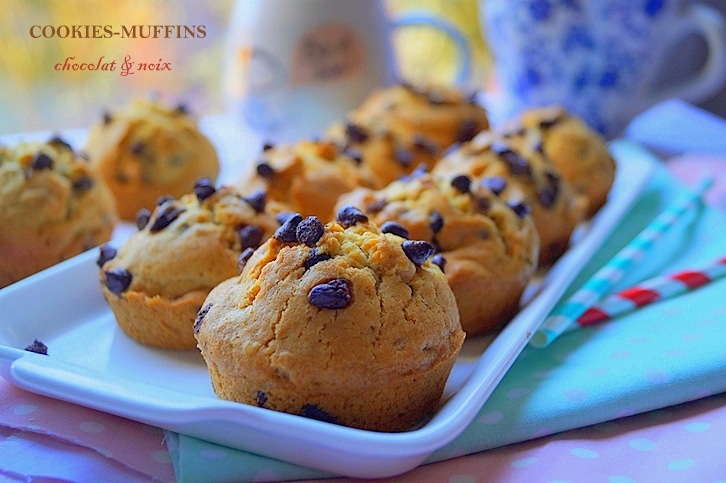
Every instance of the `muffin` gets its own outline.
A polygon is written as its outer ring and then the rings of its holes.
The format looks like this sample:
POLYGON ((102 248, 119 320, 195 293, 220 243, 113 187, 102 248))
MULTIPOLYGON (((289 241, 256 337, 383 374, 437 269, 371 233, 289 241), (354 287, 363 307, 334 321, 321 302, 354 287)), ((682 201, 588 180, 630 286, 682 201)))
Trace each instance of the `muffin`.
POLYGON ((501 329, 518 312, 522 295, 538 265, 539 239, 527 205, 508 204, 497 195, 497 186, 505 183, 503 179, 492 178, 482 183, 474 183, 466 176, 455 177, 448 181, 434 178, 431 173, 423 172, 409 179, 396 181, 382 190, 358 189, 340 198, 339 204, 357 206, 386 232, 391 227, 402 226, 406 231, 401 235, 430 242, 438 252, 435 259, 441 264, 456 299, 462 327, 468 337, 501 329))
POLYGON ((364 165, 371 171, 377 182, 375 188, 381 188, 401 176, 409 174, 421 164, 430 170, 448 146, 472 139, 477 133, 489 127, 488 117, 484 108, 477 104, 473 96, 467 96, 459 90, 448 87, 404 84, 402 83, 376 90, 356 109, 349 113, 345 120, 335 123, 328 128, 325 135, 348 149, 359 153, 364 165))
POLYGON ((577 192, 585 196, 589 202, 586 217, 592 217, 606 202, 615 178, 616 166, 604 138, 580 119, 572 115, 559 105, 529 109, 512 121, 503 129, 505 133, 533 138, 532 142, 541 142, 543 151, 558 171, 562 178, 577 192))
POLYGON ((101 121, 92 127, 83 150, 97 168, 110 188, 117 202, 120 217, 125 220, 133 220, 140 208, 152 209, 159 196, 170 195, 177 198, 187 193, 196 180, 205 177, 215 181, 219 171, 219 163, 215 149, 207 137, 199 131, 196 121, 182 105, 171 108, 152 100, 137 100, 125 108, 112 113, 106 111, 101 121))
POLYGON ((274 233, 279 224, 272 215, 266 212, 263 195, 245 198, 230 187, 215 188, 207 178, 195 183, 194 191, 176 199, 169 197, 162 198, 152 212, 141 210, 138 217, 139 231, 135 233, 118 249, 105 245, 101 247, 98 261, 102 292, 122 330, 135 340, 146 345, 172 349, 194 349, 196 345, 192 327, 196 315, 209 291, 220 282, 239 273, 238 263, 274 233))
POLYGON ((271 239, 254 252, 239 276, 226 281, 213 289, 194 323, 198 345, 208 367, 215 393, 221 398, 373 431, 403 431, 420 424, 439 404, 445 384, 465 338, 460 325, 455 299, 440 268, 429 259, 433 249, 427 242, 407 240, 392 233, 384 233, 357 209, 347 207, 339 212, 336 221, 324 225, 316 218, 296 215, 288 219, 271 239))
POLYGON ((432 172, 436 175, 450 180, 458 176, 465 175, 471 178, 473 183, 492 184, 499 195, 512 205, 521 204, 529 206, 540 241, 538 266, 545 267, 554 263, 568 248, 571 236, 576 226, 584 219, 587 207, 586 197, 577 193, 563 180, 554 166, 540 150, 538 143, 533 143, 524 137, 502 138, 491 132, 482 132, 470 142, 461 145, 442 158, 432 172))
POLYGON ((0 147, 0 261, 0 288, 110 240, 117 219, 115 203, 110 191, 96 170, 68 144, 57 136, 44 143, 29 142, 0 147))
POLYGON ((360 160, 340 150, 335 143, 328 141, 302 140, 291 144, 265 145, 256 162, 251 165, 249 171, 237 179, 233 184, 243 193, 252 193, 262 190, 266 191, 272 210, 297 212, 305 216, 316 216, 325 222, 333 220, 335 203, 338 196, 359 186, 369 186, 370 182, 366 174, 359 166, 360 160))

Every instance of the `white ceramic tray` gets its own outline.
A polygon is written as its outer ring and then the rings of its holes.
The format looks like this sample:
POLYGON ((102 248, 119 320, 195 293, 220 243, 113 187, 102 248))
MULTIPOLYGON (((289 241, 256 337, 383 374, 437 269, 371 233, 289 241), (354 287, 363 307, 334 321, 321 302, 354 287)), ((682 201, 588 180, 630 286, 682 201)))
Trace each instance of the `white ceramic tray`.
POLYGON ((231 447, 346 476, 370 478, 394 476, 420 465, 430 454, 458 436, 474 418, 538 326, 585 263, 629 209, 658 161, 637 145, 623 140, 610 145, 618 163, 618 176, 609 202, 589 224, 581 228, 569 251, 529 293, 529 300, 519 315, 495 338, 473 338, 467 341, 449 379, 441 405, 432 419, 416 430, 392 434, 359 430, 219 399, 213 393, 204 362, 198 353, 154 349, 139 345, 120 332, 100 292, 96 259, 99 252, 94 249, 0 291, 0 373, 13 384, 37 393, 83 405, 231 447), (22 350, 36 338, 48 345, 48 357, 22 350))

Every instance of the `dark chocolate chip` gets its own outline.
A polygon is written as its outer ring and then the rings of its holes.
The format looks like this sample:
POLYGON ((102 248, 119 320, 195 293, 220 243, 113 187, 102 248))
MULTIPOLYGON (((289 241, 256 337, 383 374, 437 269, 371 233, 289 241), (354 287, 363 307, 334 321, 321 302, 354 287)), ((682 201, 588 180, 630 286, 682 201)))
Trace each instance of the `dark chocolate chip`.
POLYGON ((558 192, 555 186, 546 186, 539 189, 537 194, 539 202, 546 208, 551 208, 555 203, 557 198, 558 192))
POLYGON ((319 284, 313 287, 308 294, 308 302, 313 305, 319 308, 336 309, 341 309, 346 307, 350 304, 352 296, 350 282, 345 279, 337 278, 324 283, 319 284))
POLYGON ((460 143, 469 141, 475 137, 478 132, 478 128, 477 123, 474 119, 467 119, 462 121, 460 125, 457 130, 456 137, 456 141, 460 143))
POLYGON ((301 410, 301 415, 304 417, 317 420, 328 423, 337 424, 337 420, 331 415, 314 404, 305 404, 301 410))
POLYGON ((143 230, 147 225, 150 220, 151 216, 151 211, 146 208, 141 208, 136 215, 136 225, 139 230, 143 230))
POLYGON ((366 205, 366 211, 370 213, 377 213, 384 209, 388 202, 387 200, 383 199, 377 199, 370 202, 366 205))
POLYGON ((208 303, 198 311, 193 326, 193 331, 195 334, 199 332, 203 321, 205 317, 208 313, 212 306, 212 304, 208 303))
POLYGON ((389 233, 407 239, 410 237, 409 232, 404 226, 399 223, 392 221, 385 221, 381 226, 381 231, 384 233, 389 233))
POLYGON ((318 263, 332 258, 328 253, 322 252, 316 247, 309 251, 309 255, 307 259, 304 263, 304 268, 307 270, 318 263))
POLYGON ((99 247, 99 255, 96 261, 97 265, 101 267, 107 262, 112 259, 117 255, 117 250, 109 245, 105 244, 99 247))
POLYGON ((170 204, 170 205, 158 209, 156 216, 150 228, 150 232, 154 233, 162 230, 168 226, 181 214, 186 210, 180 208, 170 204))
POLYGON ((434 234, 440 232, 444 225, 444 221, 442 215, 437 211, 433 211, 429 216, 429 224, 430 228, 434 234))
POLYGON ((402 248, 407 257, 416 265, 419 266, 425 262, 435 251, 435 249, 433 245, 425 241, 417 240, 413 241, 407 240, 402 243, 402 248))
POLYGON ((513 174, 531 176, 531 168, 526 159, 513 151, 503 144, 496 142, 492 144, 492 149, 507 165, 509 169, 513 174))
POLYGON ((132 279, 131 273, 122 268, 119 268, 105 271, 106 286, 111 293, 120 294, 127 290, 131 283, 132 279))
POLYGON ((104 125, 107 125, 111 123, 113 119, 113 117, 109 111, 104 111, 102 115, 102 121, 104 125))
POLYGON ((263 230, 259 226, 253 225, 247 225, 238 229, 238 233, 240 238, 241 245, 241 249, 244 250, 248 248, 252 248, 254 249, 259 247, 262 241, 264 234, 263 230))
POLYGON ((265 210, 266 204, 266 194, 264 190, 261 190, 247 197, 243 197, 243 200, 249 204, 257 213, 261 213, 265 210))
POLYGON ((256 169, 257 174, 262 177, 266 179, 272 178, 275 173, 274 169, 265 161, 262 161, 257 164, 256 169))
POLYGON ((497 176, 492 176, 481 179, 481 185, 486 188, 490 190, 496 195, 500 195, 506 188, 507 184, 505 179, 501 177, 497 176))
POLYGON ((346 228, 354 225, 357 223, 364 223, 368 221, 368 217, 359 209, 355 207, 351 206, 347 206, 338 211, 336 218, 337 221, 346 228))
POLYGON ((93 179, 87 176, 83 176, 73 182, 72 187, 74 191, 79 192, 84 192, 90 190, 94 185, 93 179))
POLYGON ((369 139, 369 135, 366 129, 362 127, 352 123, 347 123, 345 127, 345 134, 347 139, 355 143, 363 143, 369 139))
POLYGON ((275 215, 275 218, 279 225, 281 225, 285 223, 288 219, 296 214, 297 213, 285 211, 281 211, 275 215))
POLYGON ((171 195, 166 194, 168 195, 163 195, 159 197, 156 201, 156 206, 159 206, 169 201, 172 201, 176 199, 171 195))
POLYGON ((489 199, 479 196, 474 196, 473 200, 476 207, 479 212, 484 213, 488 212, 491 207, 491 203, 489 199))
POLYGON ((197 197, 200 202, 203 201, 214 194, 216 191, 214 184, 210 178, 201 178, 195 182, 193 190, 197 197))
POLYGON ((297 242, 297 238, 296 231, 297 227, 302 220, 302 216, 296 212, 286 220, 275 232, 273 236, 278 240, 284 243, 292 243, 297 242))
POLYGON ((256 403, 258 407, 264 407, 267 402, 267 396, 265 392, 260 390, 258 390, 255 397, 256 403))
POLYGON ((267 151, 273 148, 274 148, 275 144, 274 143, 270 141, 267 141, 263 143, 262 147, 262 151, 267 151))
POLYGON ((237 264, 238 271, 241 272, 244 268, 254 252, 254 249, 251 247, 249 247, 244 249, 238 257, 237 264))
POLYGON ((181 115, 185 115, 189 113, 189 110, 186 104, 182 103, 179 103, 176 107, 174 111, 174 114, 181 115))
POLYGON ((530 213, 530 207, 527 203, 520 201, 513 201, 508 203, 509 207, 522 219, 530 213))
POLYGON ((324 226, 320 219, 315 216, 308 216, 300 222, 296 228, 296 237, 299 242, 311 247, 317 243, 324 234, 324 226))
POLYGON ((458 190, 463 193, 469 193, 471 186, 471 179, 469 176, 461 174, 463 175, 458 175, 454 177, 451 181, 451 185, 458 190))
POLYGON ((35 170, 52 169, 54 164, 52 158, 46 154, 39 151, 34 157, 32 161, 31 168, 35 170))
POLYGON ((48 144, 49 144, 62 147, 64 149, 71 151, 73 150, 71 145, 59 136, 58 135, 54 135, 48 140, 48 144))
POLYGON ((563 118, 560 113, 559 113, 554 116, 549 118, 542 119, 539 123, 539 127, 542 129, 548 129, 559 123, 563 118))
POLYGON ((131 145, 130 150, 131 154, 135 156, 138 156, 142 154, 145 148, 145 144, 141 141, 138 141, 131 145))
POLYGON ((433 264, 438 265, 442 272, 446 271, 445 270, 445 267, 446 261, 445 257, 440 253, 437 253, 432 256, 431 261, 433 264))
POLYGON ((404 167, 410 167, 414 160, 414 155, 409 150, 402 148, 396 148, 394 156, 398 164, 404 167))
POLYGON ((24 350, 27 351, 32 352, 43 355, 48 355, 48 348, 46 344, 36 338, 31 345, 26 346, 24 350))

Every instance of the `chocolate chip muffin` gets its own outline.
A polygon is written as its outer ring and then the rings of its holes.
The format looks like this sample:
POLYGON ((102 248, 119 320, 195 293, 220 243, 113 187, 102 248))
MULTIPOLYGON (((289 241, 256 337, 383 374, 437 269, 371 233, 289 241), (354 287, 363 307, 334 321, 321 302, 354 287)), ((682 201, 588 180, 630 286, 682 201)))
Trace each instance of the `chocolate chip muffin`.
POLYGON ((462 327, 469 336, 500 330, 518 311, 521 297, 537 267, 539 246, 539 239, 527 205, 508 204, 496 194, 505 182, 504 178, 490 178, 485 181, 474 182, 467 175, 455 176, 448 180, 436 179, 431 173, 419 172, 407 179, 395 181, 382 190, 358 189, 340 198, 339 204, 357 206, 385 232, 393 232, 407 238, 426 240, 438 250, 433 259, 441 265, 457 301, 462 327))
POLYGON ((109 240, 117 220, 115 203, 111 193, 96 170, 67 143, 57 136, 44 143, 22 143, 0 147, 0 288, 53 265, 109 240))
POLYGON ((169 197, 162 198, 152 212, 142 209, 139 213, 137 221, 139 228, 119 249, 106 245, 101 247, 98 261, 102 291, 114 314, 119 326, 131 337, 142 344, 173 349, 195 349, 196 343, 192 328, 195 317, 209 291, 220 282, 239 273, 239 263, 275 232, 279 225, 273 216, 266 211, 263 193, 246 198, 226 185, 218 189, 207 179, 202 179, 195 184, 193 192, 176 199, 169 197))
POLYGON ((356 109, 349 113, 345 120, 335 123, 328 128, 325 135, 348 150, 359 154, 364 166, 370 170, 376 182, 374 188, 381 188, 401 176, 409 174, 422 164, 430 170, 448 146, 472 139, 477 133, 488 128, 489 124, 487 113, 475 100, 473 96, 467 96, 462 92, 450 87, 397 84, 376 90, 356 109))
POLYGON ((184 106, 168 107, 157 101, 140 99, 115 112, 106 112, 101 121, 92 127, 83 150, 100 172, 116 198, 120 216, 123 220, 133 220, 141 208, 151 209, 158 198, 165 195, 179 197, 187 193, 197 179, 207 177, 214 181, 219 171, 219 163, 215 149, 206 136, 198 130, 196 121, 184 106))
POLYGON ((267 242, 254 252, 239 276, 226 281, 212 290, 194 324, 199 347, 208 367, 214 391, 222 398, 369 430, 394 432, 413 428, 438 407, 444 386, 464 340, 455 299, 440 268, 429 259, 434 247, 424 241, 411 241, 392 233, 384 233, 358 210, 348 207, 339 212, 336 220, 325 225, 317 218, 292 215, 267 242))
POLYGON ((503 138, 491 132, 482 132, 471 141, 452 150, 438 162, 433 171, 435 175, 451 180, 462 175, 470 176, 472 183, 488 185, 512 206, 529 206, 540 240, 539 267, 551 266, 569 247, 570 238, 575 228, 584 218, 588 202, 584 196, 577 193, 563 180, 555 167, 541 151, 541 144, 529 142, 528 137, 503 138))
POLYGON ((532 142, 541 142, 542 150, 556 168, 563 179, 573 187, 574 191, 585 196, 588 201, 587 217, 591 217, 605 204, 615 178, 616 165, 608 149, 607 143, 603 137, 585 124, 582 120, 572 115, 563 108, 558 106, 528 109, 502 129, 503 135, 530 137, 532 142))
POLYGON ((304 216, 316 216, 325 222, 334 219, 334 207, 338 196, 359 186, 370 186, 370 180, 365 171, 360 168, 360 159, 339 149, 335 143, 328 141, 302 140, 292 144, 265 144, 262 151, 249 170, 233 183, 242 193, 253 193, 264 189, 273 210, 298 212, 304 216))

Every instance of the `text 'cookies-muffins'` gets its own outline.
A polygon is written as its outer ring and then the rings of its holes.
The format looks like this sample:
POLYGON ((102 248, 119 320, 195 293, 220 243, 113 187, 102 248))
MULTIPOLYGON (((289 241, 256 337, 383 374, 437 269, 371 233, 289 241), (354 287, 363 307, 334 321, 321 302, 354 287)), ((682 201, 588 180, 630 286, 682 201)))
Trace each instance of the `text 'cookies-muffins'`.
POLYGON ((429 259, 434 250, 428 242, 407 240, 393 233, 384 233, 358 210, 348 206, 339 212, 336 221, 324 225, 315 217, 290 216, 270 239, 254 252, 239 276, 221 283, 209 295, 195 323, 197 343, 206 362, 216 394, 222 398, 368 430, 399 431, 413 428, 438 407, 446 381, 465 338, 459 320, 455 298, 440 268, 429 259))
POLYGON ((99 259, 101 289, 119 325, 134 340, 147 345, 175 349, 194 349, 196 345, 192 328, 195 317, 209 291, 220 282, 239 273, 239 258, 246 256, 272 235, 279 224, 265 209, 264 194, 244 197, 232 188, 224 186, 216 189, 207 178, 195 183, 194 191, 178 199, 163 197, 153 211, 141 210, 137 221, 139 228, 119 249, 106 245, 101 247, 99 259))
POLYGON ((138 210, 143 208, 152 209, 157 198, 166 195, 180 197, 187 193, 196 180, 205 177, 215 181, 219 171, 219 163, 216 151, 209 139, 199 130, 196 121, 182 104, 172 109, 154 100, 138 99, 122 109, 105 113, 101 121, 92 127, 83 150, 97 167, 116 198, 120 216, 123 220, 133 220, 138 210))
POLYGON ((431 173, 420 172, 390 184, 382 190, 358 189, 340 198, 340 205, 356 205, 384 231, 404 227, 405 231, 402 236, 429 241, 435 248, 438 259, 457 300, 462 326, 468 336, 493 332, 502 328, 519 310, 521 297, 537 268, 539 248, 539 238, 527 205, 507 203, 497 195, 506 187, 506 181, 500 177, 488 177, 475 182, 465 174, 446 180, 434 177, 431 173))
POLYGON ((96 170, 68 144, 57 136, 44 143, 22 143, 0 147, 0 288, 53 265, 109 240, 117 220, 115 203, 111 193, 96 170))

